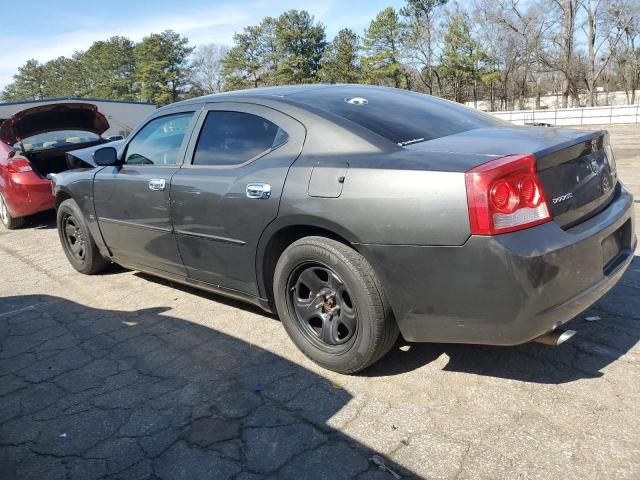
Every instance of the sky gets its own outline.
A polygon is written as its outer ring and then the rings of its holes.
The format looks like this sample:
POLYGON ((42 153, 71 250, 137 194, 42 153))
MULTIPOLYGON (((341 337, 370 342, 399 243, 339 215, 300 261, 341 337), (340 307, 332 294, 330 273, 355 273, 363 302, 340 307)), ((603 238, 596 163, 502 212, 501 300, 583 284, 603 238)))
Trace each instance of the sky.
POLYGON ((212 43, 231 44, 233 35, 245 26, 259 23, 264 16, 277 16, 284 11, 295 8, 308 10, 320 22, 325 25, 329 41, 341 28, 348 27, 360 34, 378 12, 389 6, 398 8, 405 4, 403 0, 212 0, 109 0, 100 2, 81 0, 1 0, 3 19, 0 35, 0 90, 11 81, 19 66, 32 58, 44 62, 60 56, 71 56, 75 51, 87 49, 94 41, 103 40, 115 35, 121 35, 137 41, 149 33, 172 29, 189 38, 192 45, 212 43))

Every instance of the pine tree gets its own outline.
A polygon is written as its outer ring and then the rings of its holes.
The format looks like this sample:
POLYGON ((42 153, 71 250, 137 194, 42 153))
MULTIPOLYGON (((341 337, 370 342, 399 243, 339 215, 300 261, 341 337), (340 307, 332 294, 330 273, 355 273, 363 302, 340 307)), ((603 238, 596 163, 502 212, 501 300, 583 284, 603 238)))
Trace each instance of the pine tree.
POLYGON ((363 42, 364 55, 362 61, 364 79, 367 83, 389 85, 399 88, 405 86, 401 63, 401 43, 406 27, 404 23, 400 21, 399 15, 394 8, 389 7, 379 13, 366 30, 363 42))
POLYGON ((242 33, 234 34, 234 45, 223 60, 226 89, 231 90, 239 88, 253 88, 267 85, 308 83, 316 81, 322 55, 326 45, 324 25, 317 24, 307 11, 290 10, 277 18, 267 17, 259 25, 245 27, 242 33))
POLYGON ((87 92, 83 92, 90 96, 99 98, 133 100, 137 98, 137 93, 135 87, 135 76, 136 64, 134 56, 134 42, 127 38, 115 35, 107 40, 94 42, 88 50, 82 54, 79 60, 79 68, 85 78, 89 83, 87 92))
POLYGON ((34 59, 29 59, 23 66, 19 67, 18 71, 14 76, 14 81, 5 87, 2 93, 2 99, 5 101, 30 100, 44 98, 46 85, 46 75, 44 67, 41 63, 34 59))
POLYGON ((341 29, 332 42, 328 45, 321 63, 320 76, 323 81, 343 83, 356 83, 360 81, 362 77, 361 68, 359 62, 359 52, 360 44, 358 36, 351 29, 341 29))
POLYGON ((473 39, 469 22, 464 14, 455 14, 450 19, 447 32, 445 36, 442 54, 439 69, 440 75, 445 79, 444 83, 449 86, 444 94, 457 102, 463 103, 467 98, 467 87, 472 86, 474 98, 477 94, 477 82, 481 79, 483 72, 482 65, 488 57, 477 41, 473 39))
POLYGON ((152 34, 146 37, 135 47, 134 52, 136 63, 136 78, 140 85, 141 95, 144 99, 161 105, 177 101, 187 82, 188 75, 187 66, 187 60, 194 48, 188 46, 188 39, 171 30, 167 30, 159 34, 152 34))
POLYGON ((277 58, 275 34, 275 27, 276 19, 267 16, 259 25, 245 27, 242 33, 235 34, 233 39, 234 45, 223 59, 223 75, 225 79, 225 89, 230 90, 242 88, 257 88, 271 83, 270 78, 277 67, 277 58))
POLYGON ((307 11, 291 10, 282 14, 277 20, 275 32, 279 62, 276 72, 276 79, 278 84, 289 84, 310 83, 316 81, 321 59, 326 46, 325 35, 325 27, 321 24, 315 24, 314 19, 307 11))

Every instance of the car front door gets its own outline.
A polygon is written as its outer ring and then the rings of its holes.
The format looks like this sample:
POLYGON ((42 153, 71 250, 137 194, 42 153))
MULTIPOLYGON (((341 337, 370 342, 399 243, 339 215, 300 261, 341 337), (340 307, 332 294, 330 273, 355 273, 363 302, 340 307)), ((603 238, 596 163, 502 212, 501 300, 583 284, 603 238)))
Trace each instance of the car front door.
POLYGON ((135 267, 139 265, 162 271, 185 275, 185 270, 179 255, 170 217, 171 180, 183 159, 189 134, 192 130, 196 115, 194 111, 178 111, 154 118, 134 134, 122 153, 122 165, 115 167, 106 167, 96 174, 94 184, 94 203, 99 226, 105 241, 116 261, 135 267))
POLYGON ((301 123, 278 111, 264 106, 231 102, 221 102, 207 105, 206 114, 201 116, 189 146, 184 164, 174 176, 172 183, 172 216, 180 252, 189 277, 221 287, 257 296, 255 260, 258 241, 265 228, 277 215, 281 194, 289 167, 300 154, 305 139, 305 130, 301 123))

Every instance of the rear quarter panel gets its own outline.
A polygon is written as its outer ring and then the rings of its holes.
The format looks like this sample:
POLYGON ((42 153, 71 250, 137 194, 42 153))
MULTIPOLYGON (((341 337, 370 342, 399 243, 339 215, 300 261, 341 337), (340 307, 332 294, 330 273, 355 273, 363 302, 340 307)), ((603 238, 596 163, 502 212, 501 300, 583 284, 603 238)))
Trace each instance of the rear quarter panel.
POLYGON ((464 175, 452 172, 438 172, 359 168, 350 165, 346 174, 342 194, 337 198, 310 197, 307 191, 309 168, 299 167, 290 172, 287 193, 288 202, 282 207, 281 215, 288 215, 312 217, 322 217, 322 221, 339 225, 348 231, 353 243, 417 245, 462 245, 470 234, 464 175))
POLYGON ((468 239, 470 232, 464 173, 447 170, 446 154, 424 154, 397 149, 385 151, 373 148, 359 150, 351 144, 351 151, 325 153, 320 145, 316 150, 310 138, 305 145, 302 155, 290 169, 285 186, 279 217, 297 218, 298 223, 307 223, 330 229, 353 243, 414 245, 461 245, 468 239), (348 164, 340 196, 332 198, 309 195, 309 183, 313 167, 335 163, 348 164))
MULTIPOLYGON (((353 243, 415 245, 462 245, 470 237, 470 230, 464 173, 471 167, 497 157, 489 153, 469 151, 460 152, 450 144, 447 149, 425 150, 402 147, 353 122, 308 105, 301 109, 296 104, 286 105, 286 98, 273 108, 281 108, 306 126, 307 136, 301 155, 289 171, 284 189, 277 223, 315 225, 332 231, 353 243), (314 167, 330 165, 339 166, 335 172, 342 172, 346 163, 347 172, 336 174, 344 177, 342 188, 312 188, 312 191, 334 192, 334 196, 313 196, 308 193, 314 167)), ((331 181, 324 174, 323 181, 331 181)))

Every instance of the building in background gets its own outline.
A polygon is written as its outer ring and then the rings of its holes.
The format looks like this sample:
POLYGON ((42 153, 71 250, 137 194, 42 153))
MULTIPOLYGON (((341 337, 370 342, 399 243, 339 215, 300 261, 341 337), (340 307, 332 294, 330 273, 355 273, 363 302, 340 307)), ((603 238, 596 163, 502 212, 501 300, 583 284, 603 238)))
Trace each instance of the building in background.
POLYGON ((90 98, 68 97, 56 98, 15 102, 0 103, 0 123, 6 119, 23 110, 41 105, 60 103, 89 103, 97 106, 99 111, 109 120, 110 128, 102 135, 106 137, 121 136, 125 137, 148 115, 156 109, 156 105, 151 103, 90 98))

